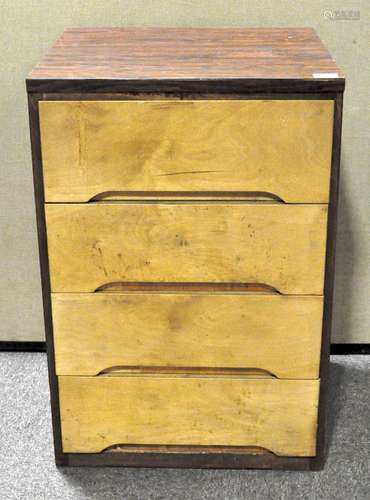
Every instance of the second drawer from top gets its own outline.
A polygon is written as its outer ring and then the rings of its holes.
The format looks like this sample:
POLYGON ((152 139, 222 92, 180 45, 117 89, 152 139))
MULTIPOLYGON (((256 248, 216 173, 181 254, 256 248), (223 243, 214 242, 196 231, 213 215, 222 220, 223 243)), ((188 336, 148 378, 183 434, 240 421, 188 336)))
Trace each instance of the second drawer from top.
POLYGON ((327 205, 300 205, 237 203, 113 203, 91 204, 45 204, 51 286, 51 292, 93 292, 116 283, 171 283, 258 284, 284 294, 323 295, 327 213, 327 205))

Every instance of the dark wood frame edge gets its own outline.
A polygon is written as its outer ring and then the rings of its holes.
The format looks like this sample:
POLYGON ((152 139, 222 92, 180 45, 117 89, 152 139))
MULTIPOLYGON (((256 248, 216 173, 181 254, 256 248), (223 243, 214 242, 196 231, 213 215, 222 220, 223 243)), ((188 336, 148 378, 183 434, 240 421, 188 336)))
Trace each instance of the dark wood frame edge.
POLYGON ((339 185, 341 141, 343 99, 343 93, 338 93, 334 102, 334 117, 330 187, 327 229, 326 257, 325 268, 324 291, 324 303, 322 337, 320 368, 320 378, 321 382, 320 387, 318 417, 317 440, 317 455, 313 460, 316 469, 320 470, 324 467, 328 444, 326 438, 327 404, 329 387, 330 347, 334 285, 335 258, 339 185))
MULTIPOLYGON (((325 431, 329 367, 331 324, 334 278, 335 249, 337 218, 342 112, 343 86, 333 96, 335 104, 334 113, 332 165, 328 217, 325 279, 324 290, 324 311, 322 343, 320 365, 320 376, 321 380, 318 416, 317 453, 316 457, 284 457, 271 454, 259 455, 251 455, 236 453, 183 453, 123 452, 92 454, 79 454, 63 453, 62 449, 59 407, 58 383, 55 371, 55 361, 51 309, 50 284, 44 206, 44 198, 38 102, 47 98, 45 94, 29 92, 37 87, 28 85, 28 97, 35 198, 43 301, 51 403, 54 439, 55 459, 57 465, 82 466, 113 466, 211 468, 247 468, 297 470, 319 470, 323 468, 326 454, 325 431)), ((265 99, 277 98, 275 93, 262 94, 265 99)), ((332 91, 333 88, 321 90, 316 86, 315 91, 332 91)), ((314 98, 302 92, 302 98, 314 98)), ((228 87, 227 94, 233 93, 233 88, 228 87)), ((282 98, 289 99, 293 96, 285 94, 282 98)), ((198 94, 207 89, 198 88, 198 94)), ((161 92, 155 86, 157 95, 161 92)), ((207 92, 213 92, 209 87, 207 92)), ((136 96, 141 92, 136 90, 136 96)), ((238 93, 235 98, 241 97, 238 93)), ((319 93, 316 97, 321 98, 319 93)))
POLYGON ((223 93, 227 92, 241 94, 255 92, 275 92, 290 93, 296 91, 300 93, 305 92, 343 92, 345 83, 345 78, 323 79, 251 79, 236 78, 220 79, 190 79, 186 80, 168 79, 149 80, 141 79, 134 80, 110 79, 100 79, 96 78, 86 79, 46 79, 26 78, 27 92, 57 92, 65 93, 92 92, 143 93, 147 92, 163 94, 173 92, 173 93, 190 92, 200 93, 204 92, 211 93, 223 93))
POLYGON ((37 229, 41 279, 44 317, 45 333, 47 352, 51 407, 54 441, 54 445, 55 459, 57 464, 66 463, 62 449, 59 405, 58 382, 55 371, 55 361, 52 320, 51 305, 50 284, 46 230, 44 203, 44 191, 41 152, 41 147, 38 104, 40 97, 28 93, 28 103, 33 174, 37 229))

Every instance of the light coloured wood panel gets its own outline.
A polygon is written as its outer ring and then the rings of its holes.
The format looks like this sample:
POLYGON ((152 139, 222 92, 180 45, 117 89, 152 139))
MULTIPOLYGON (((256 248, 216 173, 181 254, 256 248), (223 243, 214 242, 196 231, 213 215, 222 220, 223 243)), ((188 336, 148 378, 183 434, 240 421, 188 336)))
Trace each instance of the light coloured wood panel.
POLYGON ((43 162, 46 201, 86 201, 100 193, 115 191, 132 192, 152 191, 167 192, 247 191, 272 193, 287 202, 305 202, 328 203, 333 125, 333 100, 176 100, 158 101, 43 101, 39 103, 43 162))
POLYGON ((57 375, 93 375, 112 367, 163 367, 261 369, 281 378, 317 378, 319 368, 323 297, 232 294, 184 294, 122 293, 68 294, 52 294, 53 325, 57 375))
POLYGON ((323 294, 323 285, 327 210, 327 206, 313 205, 247 204, 200 203, 196 204, 182 203, 145 203, 105 203, 88 205, 72 204, 47 204, 45 208, 47 228, 51 285, 52 292, 91 292, 105 284, 113 282, 231 282, 262 283, 270 286, 285 294, 323 294))
POLYGON ((99 452, 110 446, 120 444, 152 445, 156 444, 167 445, 257 446, 265 448, 279 455, 310 456, 315 455, 315 444, 319 380, 295 380, 255 379, 228 377, 169 376, 140 376, 95 377, 82 377, 64 376, 58 377, 59 385, 62 437, 64 452, 99 452))

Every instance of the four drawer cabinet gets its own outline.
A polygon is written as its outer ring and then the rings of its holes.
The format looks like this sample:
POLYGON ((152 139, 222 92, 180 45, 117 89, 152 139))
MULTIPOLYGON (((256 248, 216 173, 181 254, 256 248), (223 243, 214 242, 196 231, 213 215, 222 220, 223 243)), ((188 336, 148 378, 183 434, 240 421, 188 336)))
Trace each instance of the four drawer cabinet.
POLYGON ((322 468, 325 455, 325 412, 328 377, 342 106, 344 77, 312 29, 113 29, 68 29, 27 79, 40 255, 56 461, 57 465, 100 465, 304 469, 322 468))

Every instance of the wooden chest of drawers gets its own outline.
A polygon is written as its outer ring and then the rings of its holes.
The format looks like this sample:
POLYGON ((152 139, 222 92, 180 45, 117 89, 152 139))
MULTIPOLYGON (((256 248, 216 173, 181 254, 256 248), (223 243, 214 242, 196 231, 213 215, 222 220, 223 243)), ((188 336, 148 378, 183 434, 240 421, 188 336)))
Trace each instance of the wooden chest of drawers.
POLYGON ((38 228, 56 460, 58 465, 104 465, 318 469, 324 464, 325 395, 327 391, 342 104, 344 77, 311 28, 297 29, 68 29, 27 79, 38 228))

